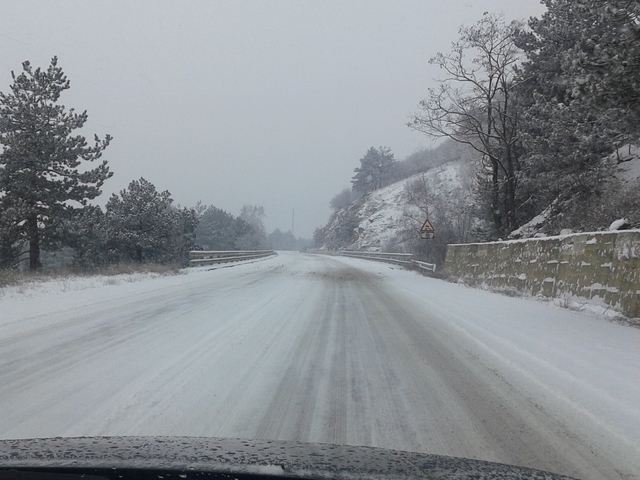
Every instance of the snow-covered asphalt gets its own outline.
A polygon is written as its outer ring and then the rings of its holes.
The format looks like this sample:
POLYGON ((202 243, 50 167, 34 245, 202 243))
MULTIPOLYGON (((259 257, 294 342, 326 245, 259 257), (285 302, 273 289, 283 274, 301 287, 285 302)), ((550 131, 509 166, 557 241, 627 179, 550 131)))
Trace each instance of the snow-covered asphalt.
POLYGON ((101 435, 188 435, 292 440, 375 446, 489 460, 538 468, 586 479, 640 478, 640 330, 533 300, 511 298, 424 277, 387 265, 363 260, 288 253, 267 260, 213 270, 201 268, 182 275, 133 281, 109 280, 88 285, 79 280, 5 292, 0 298, 0 438, 101 435))

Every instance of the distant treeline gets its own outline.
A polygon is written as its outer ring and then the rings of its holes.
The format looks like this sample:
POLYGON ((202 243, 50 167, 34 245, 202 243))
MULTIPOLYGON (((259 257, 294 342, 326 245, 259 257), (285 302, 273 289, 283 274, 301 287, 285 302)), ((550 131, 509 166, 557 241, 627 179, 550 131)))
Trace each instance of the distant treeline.
POLYGON ((304 242, 277 230, 267 238, 263 222, 265 214, 263 207, 245 205, 238 218, 215 207, 199 205, 193 208, 175 206, 168 191, 159 192, 152 183, 143 178, 131 182, 127 188, 111 196, 103 209, 88 202, 101 195, 101 187, 112 175, 108 163, 100 158, 112 139, 108 134, 102 140, 95 136, 93 145, 75 131, 83 126, 88 114, 65 109, 58 101, 61 93, 69 88, 69 81, 54 57, 47 69, 33 69, 29 62, 23 62, 23 71, 18 76, 12 72, 13 82, 10 93, 0 93, 0 261, 0 268, 15 268, 26 264, 32 271, 42 268, 42 252, 50 253, 64 250, 57 262, 62 258, 76 268, 91 269, 121 263, 153 263, 185 265, 188 260, 188 251, 194 249, 268 249, 274 241, 281 249, 298 246, 304 242))

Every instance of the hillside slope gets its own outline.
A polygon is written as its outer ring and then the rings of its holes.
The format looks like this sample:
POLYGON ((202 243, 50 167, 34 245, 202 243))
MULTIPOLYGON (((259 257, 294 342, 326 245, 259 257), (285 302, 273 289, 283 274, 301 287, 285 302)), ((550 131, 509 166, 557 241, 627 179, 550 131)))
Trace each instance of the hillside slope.
POLYGON ((591 203, 574 212, 575 206, 566 199, 559 199, 527 223, 512 232, 509 237, 513 239, 536 237, 583 231, 600 231, 608 229, 629 228, 640 228, 640 202, 638 194, 640 190, 640 146, 634 145, 626 145, 605 159, 601 162, 614 172, 613 176, 601 185, 600 196, 592 198, 591 203))
POLYGON ((323 248, 334 248, 338 246, 349 249, 372 251, 388 250, 403 251, 409 250, 408 243, 417 238, 417 231, 428 215, 437 224, 442 217, 447 217, 451 208, 460 203, 467 205, 471 203, 470 174, 467 161, 455 160, 412 176, 366 195, 347 208, 337 211, 325 228, 325 240, 323 248))

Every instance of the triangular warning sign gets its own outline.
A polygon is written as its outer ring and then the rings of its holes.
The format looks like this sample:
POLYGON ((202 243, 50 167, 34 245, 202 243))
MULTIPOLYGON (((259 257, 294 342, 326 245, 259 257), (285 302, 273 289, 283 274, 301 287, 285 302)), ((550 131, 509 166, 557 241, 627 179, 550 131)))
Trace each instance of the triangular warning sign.
POLYGON ((419 231, 419 233, 422 239, 430 239, 434 237, 435 231, 433 226, 429 220, 428 217, 423 224, 419 231))
POLYGON ((434 228, 428 218, 427 218, 420 229, 420 233, 433 233, 435 232, 434 228))

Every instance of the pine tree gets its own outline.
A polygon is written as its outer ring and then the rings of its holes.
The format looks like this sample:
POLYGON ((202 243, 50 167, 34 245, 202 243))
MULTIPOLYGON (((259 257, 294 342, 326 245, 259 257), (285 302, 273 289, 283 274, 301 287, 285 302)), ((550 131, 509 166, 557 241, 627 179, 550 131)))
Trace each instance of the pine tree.
POLYGON ((0 221, 5 225, 0 228, 0 233, 4 234, 2 242, 5 246, 0 254, 13 255, 17 246, 25 240, 29 245, 29 268, 37 270, 40 266, 40 247, 55 249, 65 243, 64 222, 76 208, 86 205, 87 201, 99 196, 103 182, 112 175, 105 160, 93 169, 80 171, 79 167, 84 163, 98 160, 112 138, 108 135, 102 141, 96 135, 94 146, 89 146, 84 136, 73 134, 74 130, 81 128, 87 120, 87 112, 77 113, 72 109, 65 111, 65 107, 57 103, 62 92, 71 85, 54 57, 46 70, 33 69, 28 61, 23 63, 23 71, 19 76, 12 72, 13 83, 9 94, 0 93, 0 143, 3 149, 0 155, 0 221), (13 242, 10 235, 17 235, 13 242))
POLYGON ((197 220, 195 210, 191 209, 173 207, 171 195, 168 191, 158 192, 152 182, 142 179, 131 182, 127 189, 121 191, 119 196, 114 193, 107 203, 104 219, 107 238, 106 247, 110 262, 127 261, 138 263, 153 262, 157 263, 186 262, 187 252, 193 248, 197 220))
POLYGON ((297 241, 296 237, 293 235, 291 231, 283 232, 280 229, 276 228, 272 233, 268 235, 268 240, 271 249, 275 250, 290 251, 295 250, 297 241))
POLYGON ((371 146, 360 160, 360 167, 354 169, 355 174, 352 179, 353 190, 361 194, 365 194, 391 184, 394 179, 396 165, 396 161, 394 156, 389 147, 382 146, 377 149, 371 146))
POLYGON ((318 227, 314 230, 313 235, 313 246, 314 248, 318 248, 322 247, 324 242, 325 236, 325 232, 323 228, 318 227))
POLYGON ((236 242, 238 235, 238 220, 231 214, 223 210, 213 206, 208 206, 199 216, 199 220, 196 232, 196 242, 206 250, 231 250, 235 249, 236 242))
POLYGON ((577 10, 585 19, 584 23, 586 27, 578 30, 578 41, 566 55, 574 71, 572 83, 574 94, 593 109, 598 109, 606 116, 613 134, 612 139, 617 146, 632 141, 637 141, 640 135, 640 2, 628 0, 583 0, 577 10))
POLYGON ((68 234, 68 245, 75 251, 73 262, 74 266, 86 270, 102 267, 106 266, 109 262, 109 255, 106 246, 109 235, 104 213, 99 206, 88 205, 84 208, 75 210, 73 217, 69 219, 67 228, 68 234))
MULTIPOLYGON (((8 208, 4 207, 0 211, 0 268, 8 268, 13 266, 19 261, 21 252, 20 231, 14 208, 8 208)), ((0 199, 0 204, 2 203, 0 199)))
POLYGON ((529 20, 530 30, 519 35, 518 44, 528 56, 520 71, 523 145, 528 152, 523 158, 525 175, 522 184, 522 191, 533 205, 537 214, 552 203, 558 208, 582 210, 588 204, 587 200, 599 197, 606 179, 613 173, 601 160, 625 143, 637 141, 640 134, 640 27, 638 23, 640 3, 626 0, 597 1, 593 0, 542 0, 549 10, 539 18, 529 20))

